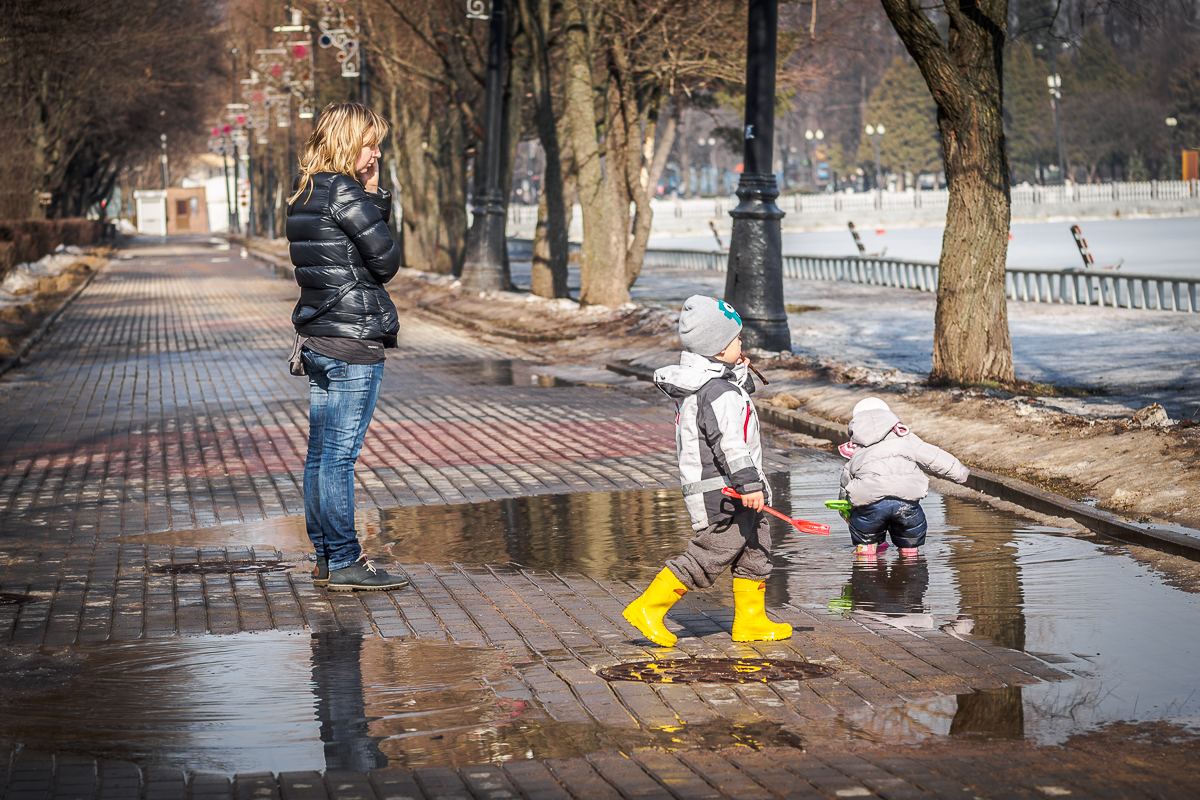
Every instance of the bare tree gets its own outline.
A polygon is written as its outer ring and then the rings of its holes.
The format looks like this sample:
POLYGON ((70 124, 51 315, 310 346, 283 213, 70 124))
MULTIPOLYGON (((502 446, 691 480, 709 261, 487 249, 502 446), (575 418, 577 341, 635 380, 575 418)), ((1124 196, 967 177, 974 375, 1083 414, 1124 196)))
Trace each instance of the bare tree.
POLYGON ((737 79, 741 49, 729 47, 729 32, 737 30, 739 4, 721 0, 693 3, 665 0, 647 3, 630 0, 564 0, 564 47, 565 115, 574 158, 584 231, 581 259, 581 304, 615 306, 629 301, 629 289, 639 274, 651 226, 650 192, 660 177, 678 125, 679 97, 697 77, 737 79), (663 119, 664 109, 673 110, 663 119))
POLYGON ((888 17, 921 71, 936 104, 949 201, 939 269, 931 383, 1011 382, 1014 377, 1005 290, 1005 268, 1011 211, 1008 162, 1002 118, 1003 96, 1003 58, 1009 14, 1008 0, 948 0, 930 7, 901 0, 881 0, 888 17), (949 37, 944 40, 929 12, 933 7, 946 15, 949 37))
POLYGON ((23 160, 25 208, 29 216, 80 214, 111 191, 119 170, 160 150, 160 135, 165 133, 181 153, 196 149, 205 134, 204 118, 210 106, 208 88, 217 71, 216 8, 211 0, 134 0, 120 5, 96 0, 0 0, 0 16, 5 20, 0 37, 0 73, 6 101, 1 113, 9 117, 8 125, 23 135, 7 147, 8 157, 23 160), (49 204, 38 202, 42 194, 49 194, 49 204))

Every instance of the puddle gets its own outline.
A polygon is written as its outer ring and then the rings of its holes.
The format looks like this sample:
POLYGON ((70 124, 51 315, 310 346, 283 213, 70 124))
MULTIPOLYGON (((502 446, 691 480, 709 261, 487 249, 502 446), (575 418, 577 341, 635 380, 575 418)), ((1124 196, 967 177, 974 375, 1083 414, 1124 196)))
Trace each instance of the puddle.
POLYGON ((830 676, 838 670, 828 666, 792 660, 737 658, 690 658, 632 662, 603 668, 596 673, 608 681, 638 681, 648 683, 705 684, 734 685, 752 683, 766 683, 792 680, 799 681, 830 676))
POLYGON ((524 757, 531 751, 558 754, 535 730, 549 719, 524 696, 506 696, 504 678, 512 666, 499 651, 434 643, 372 639, 350 634, 293 634, 269 633, 83 646, 69 650, 45 648, 34 655, 0 651, 7 684, 0 719, 0 740, 20 741, 27 747, 225 773, 267 770, 349 769, 455 763, 484 763, 500 758, 524 757))
POLYGON ((551 388, 571 385, 565 381, 539 371, 539 365, 533 363, 516 360, 498 359, 494 360, 476 360, 457 362, 429 363, 418 365, 419 369, 431 371, 452 381, 457 385, 474 386, 506 386, 551 388))
MULTIPOLYGON (((784 523, 772 521, 775 571, 767 585, 768 606, 791 605, 820 614, 854 618, 875 627, 886 625, 915 636, 934 630, 985 637, 999 645, 1031 653, 1071 674, 1068 680, 956 697, 876 711, 850 721, 862 735, 882 740, 927 735, 978 735, 1026 738, 1049 744, 1117 720, 1200 725, 1200 692, 1195 690, 1200 637, 1200 596, 1176 590, 1107 540, 1029 524, 1027 519, 964 500, 931 494, 923 504, 930 522, 930 539, 917 558, 906 561, 891 547, 875 560, 856 559, 842 519, 822 504, 836 497, 840 461, 817 454, 787 473, 771 478, 779 511, 833 526, 831 538, 801 534, 784 523)), ((678 489, 543 496, 461 505, 393 508, 363 516, 364 546, 386 562, 509 563, 537 570, 583 573, 597 578, 646 581, 684 548, 691 532, 678 489)), ((307 550, 302 524, 292 520, 297 552, 307 550)), ((239 543, 255 544, 253 526, 246 526, 239 543)))
POLYGON ((826 545, 793 535, 777 549, 790 601, 799 607, 887 623, 916 632, 934 627, 959 635, 974 633, 1002 646, 1029 652, 1073 674, 1073 679, 944 698, 871 714, 855 721, 866 732, 889 742, 907 735, 979 735, 1054 743, 1113 721, 1165 721, 1200 727, 1200 691, 1196 691, 1195 667, 1200 656, 1200 596, 1176 590, 1107 540, 1029 524, 1026 519, 968 501, 931 494, 923 503, 931 526, 928 542, 914 561, 902 560, 892 547, 874 560, 854 559, 844 525, 819 509, 824 500, 837 497, 837 473, 793 472, 787 486, 791 509, 834 527, 834 541, 826 545))
POLYGON ((0 668, 7 678, 0 690, 0 741, 18 741, 30 750, 85 755, 190 771, 225 773, 306 770, 365 770, 386 767, 460 766, 522 758, 568 758, 608 749, 655 746, 671 749, 726 745, 798 746, 801 734, 767 722, 741 726, 725 723, 643 730, 557 722, 537 706, 514 673, 531 664, 511 661, 500 651, 438 643, 367 638, 353 634, 288 634, 275 632, 25 650, 0 650, 0 668))

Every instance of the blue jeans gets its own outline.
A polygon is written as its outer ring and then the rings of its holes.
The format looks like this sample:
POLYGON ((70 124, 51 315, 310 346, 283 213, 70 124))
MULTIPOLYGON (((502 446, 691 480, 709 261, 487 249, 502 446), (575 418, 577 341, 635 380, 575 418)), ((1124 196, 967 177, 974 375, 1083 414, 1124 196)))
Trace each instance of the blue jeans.
POLYGON ((900 548, 915 548, 925 544, 927 529, 927 520, 919 502, 902 500, 894 498, 884 498, 868 505, 852 507, 848 521, 852 541, 856 544, 881 544, 889 533, 894 544, 900 548))
POLYGON ((330 570, 339 569, 355 562, 362 554, 354 524, 354 469, 376 404, 383 373, 383 364, 356 365, 304 350, 301 355, 308 371, 310 394, 310 430, 304 476, 304 491, 306 530, 318 557, 326 557, 330 570))

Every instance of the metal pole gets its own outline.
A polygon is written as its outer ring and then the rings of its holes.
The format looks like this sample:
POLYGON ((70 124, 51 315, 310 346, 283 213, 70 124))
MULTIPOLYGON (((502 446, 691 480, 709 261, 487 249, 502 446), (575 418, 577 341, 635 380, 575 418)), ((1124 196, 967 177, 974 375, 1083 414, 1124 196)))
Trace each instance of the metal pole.
POLYGON ((266 196, 263 198, 266 214, 266 229, 264 233, 267 239, 276 239, 276 198, 277 190, 275 174, 270 145, 266 148, 264 171, 264 192, 266 196))
POLYGON ((778 0, 749 0, 748 13, 746 91, 743 169, 736 192, 741 203, 729 213, 734 218, 724 299, 735 307, 743 320, 744 347, 770 351, 791 351, 791 341, 783 295, 780 221, 784 215, 775 202, 779 194, 773 167, 773 148, 778 0))
POLYGON ((474 221, 468 235, 466 257, 461 277, 462 285, 470 291, 506 291, 511 285, 505 254, 506 242, 505 238, 506 206, 501 192, 499 175, 501 158, 504 61, 506 42, 505 0, 493 0, 490 17, 485 95, 484 135, 476 156, 474 173, 475 185, 474 221))
POLYGON ((252 129, 247 129, 251 132, 247 135, 247 167, 248 189, 248 207, 247 236, 254 237, 257 232, 257 222, 255 218, 255 193, 253 184, 254 180, 253 137, 252 129))
POLYGON ((360 38, 358 51, 359 59, 359 89, 360 103, 370 107, 371 99, 371 95, 369 65, 368 55, 360 38))
POLYGON ((230 179, 228 159, 228 150, 227 143, 223 143, 222 148, 223 169, 227 200, 227 223, 229 233, 234 233, 236 226, 236 197, 230 192, 230 179))
POLYGON ((167 148, 167 136, 165 133, 160 135, 161 145, 161 166, 163 189, 165 190, 169 188, 169 178, 167 148))
POLYGON ((1060 80, 1057 70, 1056 48, 1052 45, 1050 49, 1051 53, 1052 69, 1053 74, 1052 78, 1054 82, 1050 89, 1051 97, 1051 103, 1054 115, 1058 153, 1059 178, 1065 185, 1066 177, 1065 168, 1064 147, 1057 100, 1061 99, 1060 80))
POLYGON ((871 136, 873 142, 876 165, 876 188, 878 192, 882 193, 883 185, 879 144, 879 138, 876 136, 871 136))
POLYGON ((232 226, 231 230, 235 233, 240 235, 241 231, 239 208, 240 196, 240 157, 237 146, 231 135, 231 142, 233 149, 233 187, 234 195, 232 201, 232 226))

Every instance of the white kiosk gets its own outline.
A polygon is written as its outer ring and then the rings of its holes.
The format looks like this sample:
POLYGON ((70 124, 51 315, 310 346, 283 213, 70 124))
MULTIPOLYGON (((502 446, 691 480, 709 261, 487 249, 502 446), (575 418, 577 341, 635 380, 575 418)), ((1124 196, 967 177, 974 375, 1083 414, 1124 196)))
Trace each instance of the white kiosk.
POLYGON ((167 211, 166 207, 167 195, 166 190, 137 190, 133 193, 136 202, 137 224, 138 232, 145 235, 167 236, 167 211))

